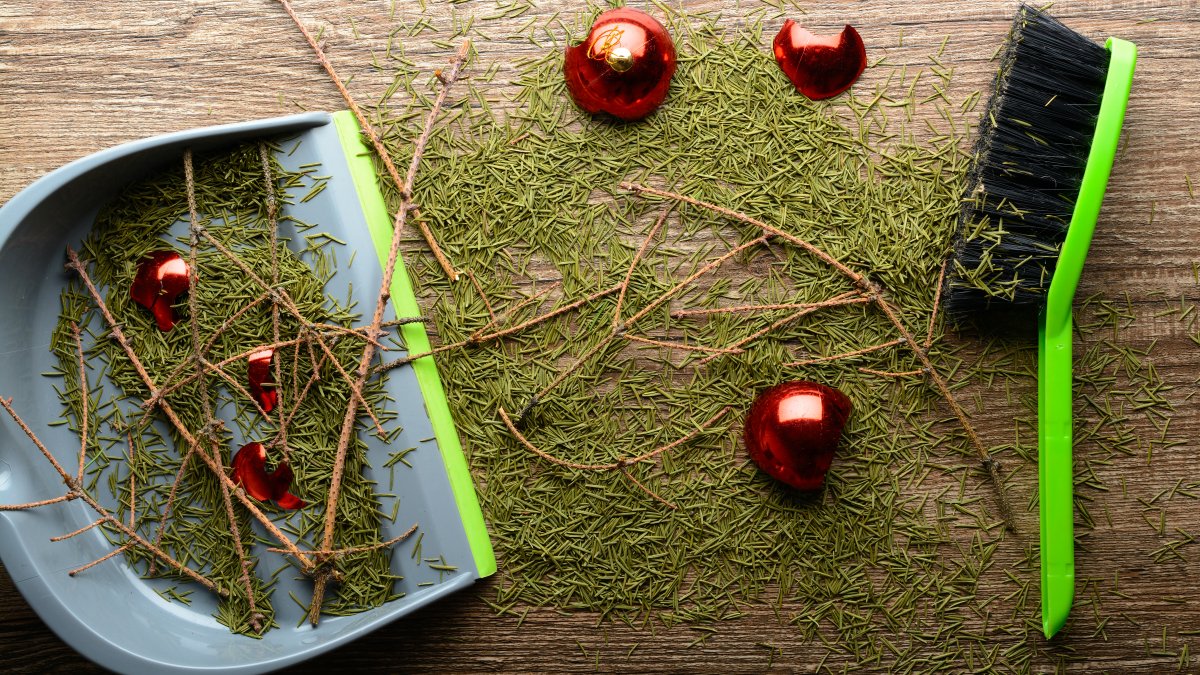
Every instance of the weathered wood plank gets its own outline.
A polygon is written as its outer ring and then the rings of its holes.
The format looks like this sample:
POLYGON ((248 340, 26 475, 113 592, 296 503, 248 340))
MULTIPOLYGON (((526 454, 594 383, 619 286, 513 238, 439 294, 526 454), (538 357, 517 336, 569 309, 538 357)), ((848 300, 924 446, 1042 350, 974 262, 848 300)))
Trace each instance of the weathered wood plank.
MULTIPOLYGON (((340 109, 341 102, 285 15, 270 0, 112 0, 101 4, 60 0, 6 0, 0 4, 0 202, 60 164, 115 144, 157 133, 311 109, 340 109)), ((1069 0, 1055 4, 1055 14, 1091 37, 1119 34, 1140 44, 1141 55, 1124 148, 1110 190, 1080 293, 1128 294, 1145 317, 1161 309, 1156 293, 1192 302, 1200 298, 1191 263, 1200 259, 1200 202, 1188 195, 1184 175, 1188 174, 1200 198, 1200 159, 1195 150, 1200 131, 1200 48, 1200 4, 1193 0, 1166 1, 1069 0)), ((584 670, 664 672, 705 671, 812 670, 825 650, 801 643, 798 633, 764 604, 747 606, 745 618, 719 625, 719 632, 691 647, 702 634, 686 628, 634 630, 618 624, 596 627, 595 617, 534 610, 524 619, 497 615, 478 598, 495 592, 489 582, 307 665, 303 670, 436 671, 458 672, 584 670)), ((1194 442, 1157 455, 1150 470, 1144 457, 1118 457, 1100 470, 1111 486, 1125 481, 1126 493, 1110 492, 1093 504, 1095 514, 1107 509, 1114 523, 1089 534, 1079 559, 1080 577, 1119 578, 1131 601, 1097 589, 1108 612, 1126 612, 1132 621, 1110 621, 1106 637, 1068 634, 1061 645, 1090 656, 1080 670, 1156 672, 1177 667, 1178 658, 1152 655, 1166 626, 1169 652, 1196 638, 1177 634, 1200 625, 1200 560, 1154 564, 1149 555, 1163 540, 1142 518, 1137 496, 1151 495, 1197 473, 1194 442)), ((804 21, 816 30, 833 30, 849 20, 862 31, 873 59, 885 55, 889 63, 921 66, 949 35, 943 62, 955 69, 954 87, 964 92, 986 87, 994 74, 991 57, 1007 29, 1016 3, 994 0, 966 3, 896 0, 868 3, 835 0, 805 4, 804 21)), ((330 56, 362 100, 373 101, 390 77, 371 68, 372 53, 382 53, 396 21, 414 21, 422 12, 417 2, 396 0, 394 17, 386 0, 297 0, 297 9, 313 27, 324 27, 330 56)), ((96 669, 51 634, 21 598, 5 574, 0 578, 0 670, 89 672, 96 669)), ((1130 337, 1143 346, 1159 338, 1156 363, 1165 380, 1179 387, 1173 430, 1182 438, 1200 438, 1200 413, 1184 397, 1200 373, 1196 346, 1173 317, 1139 320, 1130 337)), ((532 18, 575 17, 585 3, 542 2, 543 7, 520 17, 478 23, 492 39, 475 40, 483 64, 501 63, 498 83, 514 72, 517 59, 548 49, 508 35, 532 18)), ((985 437, 1009 439, 1018 407, 1000 402, 974 412, 985 437)), ((763 5, 747 0, 704 0, 686 3, 691 12, 715 10, 732 26, 763 5)), ((405 41, 405 55, 427 71, 441 66, 449 55, 425 35, 405 41)), ((495 4, 487 0, 455 5, 428 0, 428 12, 438 27, 449 27, 451 13, 489 15, 495 4)), ((1200 531, 1200 510, 1169 504, 1170 522, 1191 532, 1200 531)), ((1013 497, 1024 506, 1035 477, 1024 471, 1013 478, 1013 497)), ((997 566, 1009 565, 1022 554, 1016 548, 997 554, 997 566)), ((1025 533, 1037 532, 1032 513, 1021 517, 1025 533)), ((1032 664, 1039 671, 1055 667, 1048 662, 1032 664)), ((1200 668, 1195 656, 1184 669, 1200 668)))

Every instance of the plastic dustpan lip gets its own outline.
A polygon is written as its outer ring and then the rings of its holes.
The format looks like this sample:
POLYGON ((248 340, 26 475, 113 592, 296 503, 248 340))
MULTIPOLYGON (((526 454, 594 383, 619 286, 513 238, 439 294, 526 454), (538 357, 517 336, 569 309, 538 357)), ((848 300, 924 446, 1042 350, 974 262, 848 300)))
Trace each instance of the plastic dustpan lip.
MULTIPOLYGON (((460 519, 477 518, 484 545, 468 542, 473 560, 443 582, 406 598, 402 610, 385 611, 390 603, 357 617, 357 621, 322 635, 319 627, 314 633, 315 640, 285 653, 263 652, 241 663, 197 663, 169 662, 139 652, 91 627, 71 606, 63 602, 62 590, 45 577, 51 570, 27 549, 28 525, 15 523, 15 513, 0 512, 0 553, 14 583, 45 623, 77 651, 104 666, 121 671, 256 673, 277 669, 312 657, 346 643, 468 585, 494 571, 495 564, 473 489, 466 504, 456 489, 460 519)), ((325 126, 334 131, 339 116, 321 112, 304 114, 189 130, 143 139, 106 149, 70 163, 43 176, 0 207, 0 251, 21 241, 12 239, 15 232, 25 232, 31 214, 58 195, 70 193, 70 183, 83 175, 103 170, 107 165, 148 152, 174 153, 186 146, 203 150, 207 144, 224 146, 256 137, 285 135, 325 126)), ((438 434, 445 470, 460 481, 467 466, 460 455, 461 467, 453 466, 438 434)), ((376 185, 367 196, 358 185, 358 197, 365 207, 371 199, 383 200, 376 185)), ((348 164, 357 162, 349 145, 342 146, 348 164)), ((435 378, 439 392, 436 407, 445 407, 445 399, 435 378)), ((49 508, 84 508, 77 504, 69 503, 49 508)), ((461 455, 455 432, 452 448, 461 455)), ((431 394, 422 383, 423 396, 431 394)), ((95 209, 100 207, 102 198, 96 200, 95 209)), ((463 528, 472 529, 467 521, 463 528)))
POLYGON ((0 246, 4 246, 17 224, 44 200, 83 174, 99 169, 116 161, 153 149, 187 145, 199 141, 214 139, 224 144, 233 138, 284 134, 329 124, 333 116, 324 112, 311 112, 287 116, 185 130, 132 141, 102 150, 73 161, 46 174, 15 195, 0 208, 0 246))

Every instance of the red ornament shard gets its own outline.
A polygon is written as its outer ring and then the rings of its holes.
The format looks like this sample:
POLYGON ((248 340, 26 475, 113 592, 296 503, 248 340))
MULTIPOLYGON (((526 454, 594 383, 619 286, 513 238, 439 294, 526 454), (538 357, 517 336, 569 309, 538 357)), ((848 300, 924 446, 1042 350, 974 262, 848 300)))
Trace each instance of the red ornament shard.
POLYGON ((261 443, 253 442, 244 446, 235 453, 232 462, 232 479, 244 489, 248 495, 259 501, 274 501, 283 509, 295 509, 303 507, 307 504, 289 491, 294 478, 292 470, 286 461, 281 461, 273 472, 267 474, 266 467, 267 454, 265 448, 261 443))
POLYGON ((249 495, 258 501, 270 501, 274 495, 274 485, 266 470, 266 449, 262 444, 254 442, 246 445, 237 451, 232 460, 233 478, 234 482, 242 486, 249 495))
POLYGON ((159 329, 165 332, 172 329, 178 319, 173 307, 179 296, 188 290, 190 284, 189 267, 180 255, 173 251, 155 251, 144 257, 140 262, 130 293, 133 300, 152 312, 159 329))
POLYGON ((272 362, 274 350, 269 348, 265 348, 252 353, 248 358, 248 387, 251 394, 266 413, 270 413, 278 403, 278 394, 272 373, 272 362))
POLYGON ((776 36, 773 44, 776 61, 798 91, 813 100, 828 99, 845 91, 859 78, 866 66, 866 55, 864 43, 856 30, 848 24, 837 37, 816 36, 788 18, 776 36))
POLYGON ((676 53, 672 39, 662 24, 649 15, 636 9, 620 8, 604 12, 597 17, 588 36, 578 46, 567 46, 563 70, 568 90, 576 104, 589 113, 606 113, 627 121, 639 120, 652 112, 665 100, 676 65, 676 53))
POLYGON ((817 490, 822 486, 852 407, 849 398, 836 389, 822 384, 806 381, 791 381, 774 386, 761 393, 753 403, 746 419, 743 436, 748 453, 757 466, 770 476, 798 490, 805 491, 817 490))

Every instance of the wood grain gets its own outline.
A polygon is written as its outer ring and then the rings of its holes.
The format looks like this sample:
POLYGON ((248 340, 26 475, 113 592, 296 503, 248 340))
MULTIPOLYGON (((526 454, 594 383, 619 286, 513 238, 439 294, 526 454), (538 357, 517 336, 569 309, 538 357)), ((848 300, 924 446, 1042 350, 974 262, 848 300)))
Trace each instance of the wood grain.
MULTIPOLYGON (((1200 5, 1195 1, 1065 1, 1054 4, 1055 15, 1089 37, 1117 34, 1138 43, 1141 54, 1124 142, 1080 291, 1128 298, 1142 317, 1130 331, 1135 346, 1154 342, 1157 371, 1176 389, 1168 395, 1178 405, 1172 434, 1189 442, 1153 457, 1116 458, 1102 471, 1107 482, 1127 489, 1098 497, 1114 522, 1092 531, 1078 557, 1080 577, 1119 578, 1128 599, 1105 595, 1105 610, 1130 617, 1110 623, 1104 636, 1068 631, 1031 670, 1055 670, 1055 655, 1070 650, 1088 657, 1070 670, 1134 672, 1200 671, 1200 658, 1176 656, 1186 643, 1200 653, 1200 639, 1180 632, 1200 628, 1200 550, 1185 550, 1186 559, 1156 565, 1148 554, 1164 540, 1143 521, 1136 497, 1151 495, 1199 472, 1200 413, 1184 397, 1195 391, 1200 359, 1184 325, 1171 317, 1154 317, 1164 297, 1194 303, 1200 294, 1191 264, 1200 259, 1200 203, 1187 194, 1186 174, 1200 194, 1200 163, 1194 140, 1200 136, 1200 5)), ((283 12, 269 0, 113 0, 95 4, 66 0, 6 0, 0 4, 0 202, 56 166, 115 144, 168 131, 315 109, 340 110, 342 103, 283 12)), ((766 605, 748 605, 743 618, 723 623, 711 637, 692 646, 703 634, 687 627, 636 629, 597 622, 594 616, 534 609, 522 620, 497 614, 480 599, 495 592, 491 580, 305 665, 301 670, 485 672, 606 670, 650 672, 813 671, 826 649, 806 643, 766 605)), ((789 12, 819 33, 855 23, 874 57, 919 68, 948 36, 943 62, 955 69, 955 87, 968 91, 987 87, 992 76, 991 56, 1007 30, 1016 3, 989 0, 967 3, 889 0, 870 3, 832 0, 789 12)), ((396 0, 394 20, 387 0, 297 0, 297 10, 313 28, 325 28, 329 55, 361 101, 375 101, 389 77, 370 68, 372 52, 382 50, 396 21, 415 21, 423 11, 416 1, 396 0)), ((5 574, 0 574, 0 671, 89 672, 98 669, 55 637, 28 607, 5 574)), ((486 37, 474 36, 483 67, 499 62, 498 84, 507 80, 520 57, 542 55, 544 48, 508 35, 532 18, 577 17, 585 3, 541 1, 542 7, 521 17, 476 22, 486 37)), ((983 435, 999 443, 1012 436, 1012 406, 990 404, 972 412, 983 435)), ((426 13, 437 28, 450 28, 453 14, 495 14, 494 0, 478 0, 457 5, 428 0, 426 13)), ((736 25, 764 5, 748 0, 706 0, 684 3, 689 11, 720 10, 725 24, 736 25)), ((406 56, 428 71, 443 66, 451 53, 432 44, 433 33, 405 41, 406 56)), ((1167 508, 1171 526, 1200 533, 1200 509, 1174 501, 1167 508)), ((1031 493, 1030 472, 1024 472, 1013 489, 1022 496, 1031 493)), ((1017 546, 996 556, 998 568, 1021 554, 1017 546)), ((1036 532, 1035 522, 1024 522, 1025 533, 1036 532)), ((834 656, 826 666, 844 665, 834 656)))

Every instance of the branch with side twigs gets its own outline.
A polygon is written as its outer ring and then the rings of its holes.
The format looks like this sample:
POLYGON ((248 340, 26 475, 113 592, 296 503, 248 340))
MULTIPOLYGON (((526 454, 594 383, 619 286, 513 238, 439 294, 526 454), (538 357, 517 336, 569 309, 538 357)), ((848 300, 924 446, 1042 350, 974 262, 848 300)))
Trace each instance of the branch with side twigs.
MULTIPOLYGON (((621 182, 620 188, 639 194, 650 195, 691 205, 754 227, 764 233, 764 239, 768 237, 778 238, 802 249, 826 264, 849 281, 885 316, 922 365, 919 373, 925 375, 944 400, 955 416, 989 476, 996 494, 997 508, 1006 527, 1015 532, 1015 524, 1004 486, 999 464, 984 445, 966 413, 952 393, 948 384, 933 363, 923 341, 918 341, 903 321, 898 310, 886 297, 882 289, 865 275, 857 271, 807 240, 740 212, 684 195, 631 182, 621 182)), ((931 318, 929 333, 931 337, 935 318, 931 318)), ((894 377, 908 374, 887 374, 894 377)), ((707 361, 722 355, 713 355, 707 361)))

